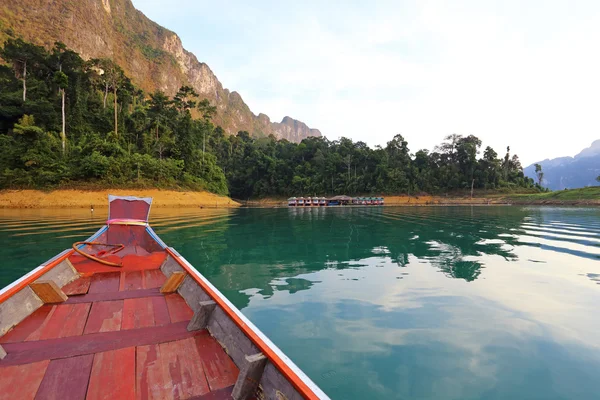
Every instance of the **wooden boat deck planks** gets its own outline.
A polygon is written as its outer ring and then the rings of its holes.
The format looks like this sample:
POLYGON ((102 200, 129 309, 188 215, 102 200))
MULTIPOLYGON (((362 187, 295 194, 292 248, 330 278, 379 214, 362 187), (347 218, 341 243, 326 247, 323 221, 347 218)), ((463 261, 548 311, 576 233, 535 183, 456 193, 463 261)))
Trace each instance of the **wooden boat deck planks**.
POLYGON ((166 325, 172 322, 169 314, 169 310, 164 296, 159 297, 152 297, 152 304, 154 315, 154 320, 155 326, 159 326, 166 325))
POLYGON ((98 273, 94 274, 91 279, 91 283, 90 287, 88 291, 89 294, 96 293, 118 292, 120 287, 121 272, 116 272, 112 271, 114 272, 98 273))
POLYGON ((121 273, 120 284, 119 291, 123 291, 138 290, 145 288, 144 281, 145 276, 142 271, 130 271, 128 272, 126 271, 121 273))
POLYGON ((35 311, 5 335, 0 338, 0 344, 4 343, 21 342, 25 340, 33 333, 39 329, 46 319, 48 315, 53 309, 53 305, 44 305, 35 311))
POLYGON ((211 390, 222 389, 234 385, 239 374, 239 370, 228 355, 222 351, 221 347, 212 337, 204 336, 198 336, 194 338, 197 346, 200 350, 202 364, 211 390))
POLYGON ((34 399, 40 385, 48 367, 50 360, 44 360, 35 363, 11 366, 0 368, 0 400, 29 399, 34 399))
POLYGON ((42 326, 40 330, 31 335, 26 339, 27 341, 36 340, 42 340, 59 338, 82 335, 90 308, 90 303, 82 304, 63 304, 54 306, 54 310, 47 317, 45 322, 42 326))
POLYGON ((135 386, 136 378, 135 373, 136 347, 127 347, 125 348, 103 352, 95 354, 87 393, 86 400, 127 399, 131 399, 135 398, 135 386))
POLYGON ((102 301, 93 303, 91 308, 85 328, 84 334, 115 331, 119 331, 121 328, 123 314, 124 300, 116 300, 114 301, 102 301))
POLYGON ((0 363, 0 369, 5 366, 26 364, 48 359, 64 358, 113 350, 126 347, 154 344, 209 334, 207 331, 200 331, 188 332, 186 328, 187 322, 180 322, 159 327, 141 328, 141 329, 100 333, 68 338, 53 339, 42 341, 3 344, 8 353, 7 357, 0 363))
POLYGON ((124 299, 123 318, 121 328, 122 330, 142 328, 155 326, 153 304, 151 299, 147 298, 124 299))
POLYGON ((177 293, 173 293, 165 296, 165 297, 171 318, 171 322, 189 321, 193 317, 193 313, 192 309, 188 306, 184 299, 177 293))
MULTIPOLYGON (((102 273, 92 277, 97 292, 73 297, 81 303, 42 306, 0 340, 8 349, 9 356, 0 363, 0 390, 7 381, 13 382, 12 375, 19 373, 17 388, 26 383, 33 390, 28 394, 18 390, 17 398, 48 398, 84 398, 87 389, 87 399, 118 398, 134 398, 136 386, 155 394, 160 393, 163 398, 185 398, 208 395, 211 391, 232 386, 237 378, 237 369, 228 356, 206 330, 187 332, 187 326, 193 313, 179 294, 161 295, 157 287, 151 289, 155 296, 108 300, 126 294, 147 293, 149 289, 113 291, 123 277, 113 273, 102 273), (158 354, 159 367, 149 366, 147 371, 138 361, 139 376, 136 376, 136 359, 148 361, 147 355, 158 354), (48 366, 47 370, 39 371, 40 366, 48 366), (203 338, 198 343, 195 338, 203 338), (38 368, 37 376, 33 368, 38 368)), ((156 286, 161 280, 153 273, 152 286, 156 286)))
POLYGON ((63 291, 67 296, 82 295, 87 293, 89 289, 91 282, 91 277, 81 277, 76 280, 68 284, 62 288, 63 291))
POLYGON ((79 356, 52 360, 48 366, 36 395, 35 399, 54 400, 80 400, 85 398, 94 356, 90 354, 79 356))
POLYGON ((159 288, 163 285, 166 280, 166 276, 158 268, 153 270, 144 270, 145 277, 146 289, 155 288, 159 288))

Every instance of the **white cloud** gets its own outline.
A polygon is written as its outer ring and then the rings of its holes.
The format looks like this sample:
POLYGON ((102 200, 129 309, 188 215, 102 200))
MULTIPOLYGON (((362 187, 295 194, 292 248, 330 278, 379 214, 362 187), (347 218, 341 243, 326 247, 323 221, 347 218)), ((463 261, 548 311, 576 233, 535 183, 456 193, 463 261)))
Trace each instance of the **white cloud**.
POLYGON ((168 6, 156 0, 134 0, 135 5, 150 17, 179 33, 186 47, 211 66, 226 87, 240 92, 253 111, 266 113, 275 121, 288 114, 318 128, 332 140, 343 135, 372 144, 383 144, 397 133, 403 133, 413 151, 423 148, 431 148, 449 133, 475 134, 501 153, 508 144, 527 163, 548 157, 574 154, 600 136, 600 121, 596 116, 600 106, 600 54, 596 50, 600 34, 598 3, 576 1, 487 2, 475 1, 444 2, 438 1, 376 2, 372 5, 307 2, 286 4, 266 2, 228 2, 217 4, 187 0, 173 0, 168 6))

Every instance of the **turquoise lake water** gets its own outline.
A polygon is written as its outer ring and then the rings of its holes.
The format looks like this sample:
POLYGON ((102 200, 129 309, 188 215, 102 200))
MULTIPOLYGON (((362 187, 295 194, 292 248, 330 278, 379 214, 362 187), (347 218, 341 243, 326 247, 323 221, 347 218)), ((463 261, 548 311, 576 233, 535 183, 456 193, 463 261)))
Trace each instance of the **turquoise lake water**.
MULTIPOLYGON (((152 210, 151 224, 164 241, 180 252, 334 399, 600 399, 600 317, 600 208, 480 207, 378 207, 350 208, 206 210, 202 209, 152 210)), ((87 210, 0 210, 1 267, 0 288, 10 283, 55 254, 96 232, 106 218, 105 209, 92 214, 87 210)))

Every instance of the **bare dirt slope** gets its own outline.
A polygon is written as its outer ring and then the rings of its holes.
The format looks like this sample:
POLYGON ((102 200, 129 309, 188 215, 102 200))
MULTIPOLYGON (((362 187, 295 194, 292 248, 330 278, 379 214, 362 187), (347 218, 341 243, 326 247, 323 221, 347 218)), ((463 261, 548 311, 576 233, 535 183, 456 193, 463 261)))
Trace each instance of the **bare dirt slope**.
POLYGON ((121 190, 90 191, 80 190, 59 190, 47 192, 34 190, 10 190, 0 191, 0 208, 89 208, 92 204, 94 208, 107 207, 108 203, 107 194, 120 195, 130 195, 142 197, 153 197, 153 207, 237 207, 241 205, 228 197, 216 195, 208 192, 184 192, 152 189, 148 190, 121 190))

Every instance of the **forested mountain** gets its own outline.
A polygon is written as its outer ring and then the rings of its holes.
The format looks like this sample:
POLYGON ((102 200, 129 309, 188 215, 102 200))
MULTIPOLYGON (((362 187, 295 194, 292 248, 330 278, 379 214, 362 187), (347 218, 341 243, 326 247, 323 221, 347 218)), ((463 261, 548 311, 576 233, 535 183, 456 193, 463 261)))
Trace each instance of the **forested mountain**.
POLYGON ((600 140, 595 140, 591 146, 583 150, 574 157, 563 157, 552 159, 547 159, 531 165, 524 169, 526 176, 536 179, 535 164, 541 165, 543 174, 543 179, 542 186, 546 187, 552 190, 557 190, 578 188, 598 185, 597 177, 600 176, 600 140))
POLYGON ((117 64, 109 59, 93 59, 86 61, 61 43, 56 43, 50 51, 19 39, 9 39, 0 51, 0 57, 7 63, 0 66, 0 188, 42 188, 79 185, 177 187, 204 189, 238 198, 269 196, 345 194, 440 193, 458 189, 481 188, 533 188, 533 180, 524 176, 518 157, 507 152, 502 159, 490 146, 481 151, 481 141, 475 136, 450 135, 432 152, 420 150, 411 155, 407 141, 398 134, 383 147, 369 148, 365 143, 343 138, 332 142, 322 137, 310 137, 297 144, 271 136, 257 139, 242 130, 236 135, 226 135, 223 129, 212 122, 217 108, 207 100, 201 100, 192 87, 182 86, 173 97, 159 91, 148 93, 136 87, 117 64))
POLYGON ((273 122, 264 114, 254 115, 239 93, 224 88, 207 64, 197 61, 196 56, 183 48, 180 37, 152 21, 134 7, 130 0, 53 0, 2 0, 0 7, 0 44, 8 37, 19 37, 50 49, 57 40, 79 53, 83 59, 104 58, 112 59, 120 66, 136 86, 148 92, 160 90, 172 98, 181 86, 190 86, 203 99, 209 100, 217 109, 212 119, 230 135, 242 130, 250 132, 253 137, 265 137, 270 135, 296 142, 310 136, 321 136, 320 130, 308 128, 304 123, 287 117, 280 123, 273 122))

